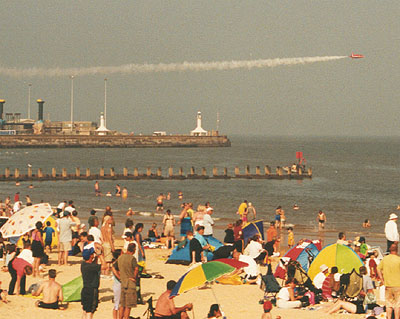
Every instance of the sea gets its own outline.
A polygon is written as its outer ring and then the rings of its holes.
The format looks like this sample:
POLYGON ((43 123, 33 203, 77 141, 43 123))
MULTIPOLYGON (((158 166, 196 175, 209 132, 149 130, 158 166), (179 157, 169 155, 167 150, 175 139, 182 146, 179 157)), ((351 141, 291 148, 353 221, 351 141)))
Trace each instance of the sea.
POLYGON ((94 173, 104 166, 106 173, 112 168, 121 173, 125 166, 131 174, 136 166, 142 174, 150 166, 154 172, 161 167, 163 175, 167 175, 168 167, 173 167, 176 175, 180 166, 186 175, 192 166, 199 173, 204 166, 210 176, 215 165, 221 173, 226 166, 229 175, 233 175, 237 165, 243 174, 245 167, 249 164, 251 173, 255 173, 256 166, 260 166, 262 172, 265 165, 269 165, 273 171, 278 166, 292 165, 296 160, 296 152, 301 151, 306 160, 306 166, 312 168, 313 174, 312 179, 295 180, 242 179, 206 180, 142 180, 100 181, 100 187, 103 194, 110 192, 114 195, 116 183, 128 189, 128 199, 124 201, 119 197, 96 197, 94 191, 94 181, 53 181, 33 182, 34 189, 28 189, 29 181, 16 186, 14 182, 0 182, 0 200, 19 192, 23 203, 26 195, 30 195, 34 203, 44 201, 56 206, 61 200, 73 200, 80 217, 85 222, 90 210, 96 208, 101 216, 106 205, 110 205, 121 229, 126 218, 125 213, 129 207, 138 212, 133 218, 135 222, 158 223, 161 230, 162 214, 155 214, 156 198, 160 193, 171 193, 171 199, 165 201, 165 209, 170 209, 174 215, 179 215, 181 202, 193 202, 195 207, 210 202, 213 207, 219 236, 223 238, 223 230, 227 224, 237 219, 237 208, 245 198, 255 206, 258 218, 264 220, 266 227, 274 217, 276 207, 280 205, 285 211, 287 223, 293 226, 296 240, 307 237, 311 239, 321 237, 327 243, 335 242, 338 231, 345 231, 348 239, 363 235, 371 245, 385 246, 384 225, 390 213, 398 213, 400 176, 400 137, 298 137, 230 136, 232 146, 217 148, 113 148, 7 149, 0 149, 0 170, 19 168, 22 174, 27 173, 29 164, 36 173, 38 168, 49 174, 54 166, 60 175, 62 167, 73 174, 78 166, 83 174, 88 167, 94 173), (327 217, 326 230, 321 234, 318 230, 316 218, 319 210, 324 211, 327 217), (368 218, 373 226, 368 229, 362 228, 362 222, 368 218), (177 195, 179 191, 183 192, 183 201, 179 200, 177 195), (293 210, 294 203, 299 206, 299 210, 293 210))

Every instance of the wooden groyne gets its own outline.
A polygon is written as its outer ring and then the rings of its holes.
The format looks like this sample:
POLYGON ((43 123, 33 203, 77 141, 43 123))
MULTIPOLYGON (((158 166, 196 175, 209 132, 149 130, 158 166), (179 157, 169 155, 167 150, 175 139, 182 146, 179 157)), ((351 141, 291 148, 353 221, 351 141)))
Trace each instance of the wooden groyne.
POLYGON ((249 164, 247 165, 242 172, 238 166, 235 167, 232 175, 229 174, 227 168, 223 168, 222 172, 219 172, 217 167, 213 167, 210 175, 208 175, 206 168, 202 167, 198 172, 192 166, 186 174, 181 166, 175 172, 173 167, 169 167, 165 176, 160 166, 154 170, 149 166, 141 173, 137 167, 130 170, 125 166, 121 172, 116 172, 114 168, 110 168, 107 173, 104 167, 100 168, 99 172, 94 173, 90 168, 83 169, 76 167, 74 173, 68 172, 66 168, 58 169, 52 167, 51 172, 44 172, 40 167, 34 172, 30 166, 26 173, 22 174, 20 169, 16 168, 12 171, 8 168, 5 169, 4 174, 0 174, 0 181, 45 181, 90 180, 142 180, 146 179, 161 180, 209 179, 275 179, 279 180, 288 179, 299 180, 312 178, 312 168, 308 168, 304 173, 301 168, 296 172, 286 172, 283 168, 278 166, 273 173, 270 167, 267 164, 262 171, 260 166, 256 166, 255 173, 251 173, 249 164))
POLYGON ((230 147, 231 143, 227 136, 223 135, 211 136, 170 135, 162 136, 126 135, 108 135, 104 136, 94 135, 69 135, 56 134, 52 135, 24 135, 0 136, 0 148, 133 148, 156 147, 230 147))

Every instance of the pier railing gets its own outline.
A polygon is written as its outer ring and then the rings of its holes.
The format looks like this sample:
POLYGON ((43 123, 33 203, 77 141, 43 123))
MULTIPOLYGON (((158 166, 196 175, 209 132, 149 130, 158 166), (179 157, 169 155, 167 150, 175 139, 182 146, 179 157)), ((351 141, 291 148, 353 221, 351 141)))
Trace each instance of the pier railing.
POLYGON ((242 170, 237 166, 233 169, 233 174, 230 175, 226 167, 220 171, 214 166, 210 175, 207 172, 206 168, 204 167, 197 171, 194 167, 190 167, 189 171, 185 173, 182 167, 176 169, 169 167, 164 175, 161 166, 155 169, 148 167, 141 172, 137 167, 130 170, 128 167, 124 167, 121 172, 116 172, 114 168, 110 168, 106 171, 105 167, 101 167, 98 172, 94 173, 90 168, 83 169, 76 167, 74 173, 68 172, 66 168, 57 169, 53 167, 50 172, 44 172, 41 167, 34 171, 31 167, 28 167, 27 173, 21 174, 21 169, 15 168, 12 172, 9 167, 5 169, 4 174, 0 174, 0 181, 46 181, 69 180, 142 180, 146 179, 163 180, 205 179, 279 179, 290 179, 299 180, 308 178, 312 178, 312 169, 311 167, 305 172, 300 168, 295 172, 285 170, 279 166, 272 172, 271 168, 267 165, 262 170, 260 166, 256 166, 254 174, 251 172, 249 164, 242 170))

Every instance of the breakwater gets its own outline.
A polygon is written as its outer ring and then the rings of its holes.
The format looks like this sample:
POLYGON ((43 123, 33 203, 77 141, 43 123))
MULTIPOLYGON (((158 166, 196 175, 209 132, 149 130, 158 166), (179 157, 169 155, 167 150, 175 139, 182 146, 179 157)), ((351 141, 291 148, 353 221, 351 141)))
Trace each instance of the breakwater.
POLYGON ((179 135, 154 136, 128 135, 67 135, 55 134, 53 135, 24 135, 0 136, 0 148, 86 148, 129 148, 152 147, 230 147, 231 143, 227 136, 223 135, 219 136, 201 136, 179 135))
POLYGON ((16 168, 12 171, 9 167, 5 169, 4 174, 0 174, 0 181, 39 181, 94 180, 133 180, 152 179, 156 180, 197 179, 231 179, 235 178, 256 179, 292 179, 296 180, 312 178, 312 168, 308 168, 304 173, 301 168, 296 172, 287 172, 281 167, 277 167, 273 173, 271 169, 268 165, 264 166, 263 173, 260 166, 256 166, 254 174, 248 165, 242 171, 236 165, 231 176, 225 167, 220 173, 217 167, 213 167, 210 176, 207 172, 206 168, 203 167, 197 172, 193 166, 186 174, 181 166, 175 172, 173 167, 169 167, 165 176, 161 167, 154 169, 147 167, 144 172, 140 172, 138 168, 134 168, 130 170, 126 167, 122 168, 122 172, 118 172, 113 168, 109 168, 108 172, 102 167, 99 171, 95 173, 89 168, 83 169, 76 167, 73 173, 69 172, 64 168, 60 169, 52 168, 50 172, 44 172, 40 167, 34 172, 32 168, 28 166, 27 173, 21 173, 20 168, 16 168))

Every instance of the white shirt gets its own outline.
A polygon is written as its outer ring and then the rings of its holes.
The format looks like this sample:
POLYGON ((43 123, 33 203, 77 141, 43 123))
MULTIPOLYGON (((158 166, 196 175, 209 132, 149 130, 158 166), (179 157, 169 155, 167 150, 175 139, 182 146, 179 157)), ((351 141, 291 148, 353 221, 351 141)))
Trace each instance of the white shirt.
POLYGON ((213 228, 214 222, 212 218, 209 214, 205 214, 203 220, 203 224, 205 228, 204 231, 204 235, 212 235, 213 233, 213 228))
POLYGON ((263 250, 262 245, 260 242, 252 240, 247 246, 245 250, 245 254, 249 256, 254 259, 255 258, 257 258, 263 250))
POLYGON ((66 203, 64 202, 60 202, 57 207, 59 209, 64 210, 64 209, 66 205, 66 203))
POLYGON ((399 241, 399 235, 396 222, 394 220, 390 220, 386 222, 385 227, 385 233, 387 240, 392 241, 399 241))
POLYGON ((101 244, 101 231, 96 227, 91 227, 89 230, 88 234, 93 236, 94 238, 94 242, 101 244))
POLYGON ((248 264, 248 266, 243 268, 244 272, 249 276, 255 277, 253 276, 258 276, 259 272, 257 265, 253 258, 252 258, 249 256, 248 256, 241 254, 239 258, 239 261, 244 262, 248 264))
POLYGON ((22 202, 18 201, 14 203, 13 209, 14 213, 19 211, 21 208, 21 203, 22 202))
POLYGON ((317 289, 322 289, 322 286, 324 281, 326 277, 326 276, 323 272, 319 272, 314 278, 313 282, 314 284, 317 289))
POLYGON ((282 287, 279 291, 278 295, 277 296, 278 299, 287 300, 285 301, 290 301, 290 296, 289 292, 288 287, 282 287))
POLYGON ((17 257, 22 259, 28 262, 28 263, 33 264, 34 260, 32 252, 30 249, 23 249, 17 257))
POLYGON ((64 211, 70 212, 72 215, 73 210, 74 212, 75 210, 76 209, 71 206, 66 206, 68 207, 65 207, 64 211))

